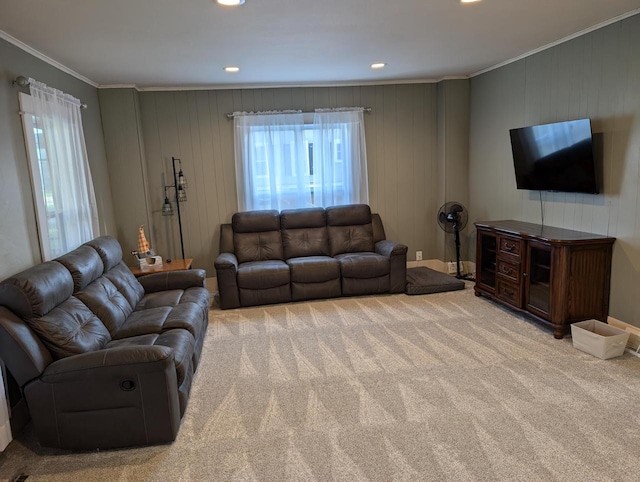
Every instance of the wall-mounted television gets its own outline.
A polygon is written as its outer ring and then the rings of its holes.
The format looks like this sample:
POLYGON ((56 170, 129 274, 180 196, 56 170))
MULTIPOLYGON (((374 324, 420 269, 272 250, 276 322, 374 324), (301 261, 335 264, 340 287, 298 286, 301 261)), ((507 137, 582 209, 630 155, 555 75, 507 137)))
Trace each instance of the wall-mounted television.
POLYGON ((574 192, 595 194, 599 193, 595 166, 590 118, 511 129, 510 133, 517 187, 519 189, 547 191, 574 192))

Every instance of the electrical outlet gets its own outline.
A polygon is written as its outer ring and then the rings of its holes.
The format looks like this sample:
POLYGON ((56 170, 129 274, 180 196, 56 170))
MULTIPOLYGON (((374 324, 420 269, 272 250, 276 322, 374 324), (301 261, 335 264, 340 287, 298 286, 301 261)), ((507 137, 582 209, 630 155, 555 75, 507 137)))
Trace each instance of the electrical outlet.
POLYGON ((422 256, 422 251, 416 251, 416 259, 417 261, 421 261, 423 259, 422 256))
POLYGON ((453 274, 457 273, 456 264, 456 262, 448 262, 448 272, 449 274, 453 274))

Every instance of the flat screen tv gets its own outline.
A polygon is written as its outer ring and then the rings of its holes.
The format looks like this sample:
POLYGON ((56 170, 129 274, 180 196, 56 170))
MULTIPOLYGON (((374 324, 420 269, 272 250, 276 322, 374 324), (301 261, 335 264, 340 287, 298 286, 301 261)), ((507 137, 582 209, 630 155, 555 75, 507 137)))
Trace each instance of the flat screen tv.
POLYGON ((598 187, 593 152, 590 118, 511 129, 510 133, 517 187, 519 189, 547 191, 576 192, 598 194, 598 187))

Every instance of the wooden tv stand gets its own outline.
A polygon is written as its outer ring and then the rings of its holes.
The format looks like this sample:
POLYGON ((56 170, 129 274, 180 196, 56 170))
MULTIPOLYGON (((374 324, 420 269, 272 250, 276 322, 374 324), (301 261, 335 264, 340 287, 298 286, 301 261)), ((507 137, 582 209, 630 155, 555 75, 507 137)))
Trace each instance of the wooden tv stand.
POLYGON ((612 246, 616 238, 516 221, 477 222, 476 283, 474 288, 476 296, 483 295, 518 311, 532 315, 538 321, 552 328, 554 337, 560 339, 569 331, 571 323, 588 319, 607 320, 609 304, 612 246))

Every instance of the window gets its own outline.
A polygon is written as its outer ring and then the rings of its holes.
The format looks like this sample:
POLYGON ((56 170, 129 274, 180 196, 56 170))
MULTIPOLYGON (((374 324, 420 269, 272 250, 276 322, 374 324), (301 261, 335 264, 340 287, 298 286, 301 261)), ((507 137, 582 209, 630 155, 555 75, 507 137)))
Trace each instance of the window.
POLYGON ((22 113, 23 127, 28 157, 41 252, 44 261, 56 258, 92 239, 99 233, 96 203, 86 152, 80 114, 80 104, 77 100, 30 78, 31 96, 20 92, 19 97, 22 113))
POLYGON ((344 111, 317 112, 306 120, 303 113, 291 113, 236 116, 234 122, 236 147, 236 169, 239 210, 266 209, 280 209, 359 203, 368 203, 366 156, 362 110, 344 111))

